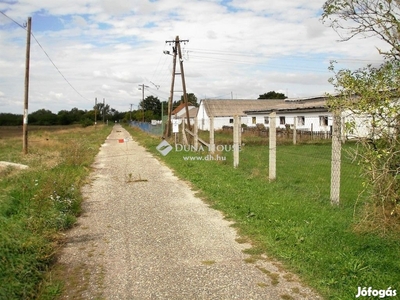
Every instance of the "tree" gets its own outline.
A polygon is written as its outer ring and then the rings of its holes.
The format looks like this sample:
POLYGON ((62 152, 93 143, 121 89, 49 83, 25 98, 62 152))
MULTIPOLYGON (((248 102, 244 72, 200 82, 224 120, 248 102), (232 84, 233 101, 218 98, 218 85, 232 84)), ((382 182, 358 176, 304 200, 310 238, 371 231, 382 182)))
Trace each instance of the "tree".
POLYGON ((286 99, 287 97, 282 93, 278 93, 274 91, 270 91, 270 92, 262 94, 261 96, 260 94, 258 99, 286 99))
POLYGON ((0 113, 0 126, 17 126, 22 125, 23 116, 21 115, 14 114, 8 113, 0 113))
MULTIPOLYGON (((199 105, 197 101, 198 101, 197 97, 192 93, 188 93, 187 96, 188 100, 188 104, 192 104, 193 106, 198 107, 199 105)), ((179 103, 184 103, 184 97, 182 94, 181 98, 181 102, 179 103)), ((178 103, 177 107, 179 105, 178 103)))
POLYGON ((56 125, 58 121, 58 116, 53 113, 49 110, 44 109, 40 109, 36 111, 30 114, 29 113, 28 119, 30 123, 30 124, 39 125, 56 125))
POLYGON ((71 109, 70 111, 64 110, 59 111, 57 115, 58 117, 58 121, 60 125, 69 125, 75 123, 79 123, 85 114, 86 112, 75 107, 76 108, 71 109))
POLYGON ((58 123, 61 125, 69 125, 73 123, 73 119, 71 118, 70 113, 66 110, 62 110, 57 113, 58 118, 58 123))
POLYGON ((141 110, 134 110, 132 113, 132 120, 139 121, 143 121, 144 117, 143 111, 141 110))
MULTIPOLYGON (((332 62, 330 69, 335 73, 331 81, 338 96, 331 96, 329 104, 332 110, 347 111, 362 117, 364 122, 370 129, 367 137, 357 138, 358 146, 353 152, 354 158, 361 163, 364 171, 366 190, 371 191, 372 204, 366 215, 372 218, 376 227, 391 225, 399 226, 400 220, 400 95, 400 52, 399 42, 400 26, 398 18, 400 0, 330 0, 324 4, 323 21, 329 20, 332 27, 338 32, 343 40, 347 40, 357 35, 378 36, 390 46, 390 51, 377 50, 384 56, 384 63, 377 67, 367 66, 354 71, 347 69, 336 71, 332 62)), ((355 122, 346 124, 347 130, 357 130, 355 122)))
POLYGON ((95 110, 97 110, 97 121, 102 120, 107 121, 107 116, 110 115, 110 109, 111 109, 109 104, 106 104, 106 105, 101 102, 98 102, 94 107, 95 110))
POLYGON ((325 2, 323 9, 323 13, 322 18, 324 22, 329 24, 339 35, 344 42, 358 35, 367 36, 377 36, 388 44, 392 48, 388 51, 383 51, 378 49, 380 53, 398 60, 400 59, 400 47, 399 43, 400 31, 400 24, 398 19, 400 10, 400 0, 330 0, 325 2))
MULTIPOLYGON (((153 118, 161 118, 161 103, 158 97, 151 96, 147 96, 144 100, 140 102, 140 106, 145 112, 145 117, 147 111, 152 111, 153 113, 153 118)), ((149 113, 148 116, 150 116, 149 113)))

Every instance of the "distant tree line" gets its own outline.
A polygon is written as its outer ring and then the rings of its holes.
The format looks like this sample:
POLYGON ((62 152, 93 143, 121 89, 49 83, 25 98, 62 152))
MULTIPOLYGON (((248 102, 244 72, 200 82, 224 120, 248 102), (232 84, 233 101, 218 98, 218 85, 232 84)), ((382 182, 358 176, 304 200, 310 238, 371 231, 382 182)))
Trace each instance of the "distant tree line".
MULTIPOLYGON (((28 115, 28 121, 29 125, 42 125, 46 126, 51 125, 62 125, 81 124, 84 126, 88 126, 93 125, 96 120, 98 124, 104 122, 127 122, 131 120, 149 122, 155 119, 160 120, 163 115, 166 116, 168 108, 168 101, 161 102, 157 97, 153 96, 149 96, 140 102, 136 109, 123 112, 120 112, 106 104, 102 103, 97 103, 92 110, 81 110, 77 108, 74 108, 70 110, 61 110, 56 114, 49 110, 45 109, 40 109, 28 115)), ((22 126, 23 118, 22 114, 0 113, 0 126, 22 126)), ((188 101, 193 105, 197 107, 198 105, 196 96, 191 93, 188 96, 188 101)), ((173 109, 183 102, 183 95, 180 100, 173 102, 173 109)))
MULTIPOLYGON (((149 122, 152 120, 159 120, 168 113, 168 101, 161 102, 158 97, 152 96, 148 96, 142 101, 138 105, 135 110, 120 112, 103 103, 97 103, 92 110, 82 110, 75 108, 69 110, 61 110, 56 114, 46 109, 40 109, 28 115, 28 123, 31 125, 62 125, 81 124, 85 126, 93 125, 96 119, 98 124, 104 122, 127 122, 131 120, 149 122)), ((17 126, 22 125, 23 118, 22 114, 0 113, 0 126, 17 126)), ((285 99, 286 95, 272 91, 259 96, 259 99, 285 99)), ((197 97, 192 92, 187 95, 189 104, 198 107, 199 105, 197 97)), ((172 110, 185 101, 182 95, 181 99, 172 103, 172 110)))
MULTIPOLYGON (((56 114, 46 109, 40 109, 28 115, 28 123, 31 125, 42 125, 46 126, 53 125, 62 125, 81 124, 84 126, 88 126, 94 124, 95 120, 95 110, 81 110, 77 108, 74 108, 69 111, 67 110, 61 110, 56 114)), ((108 109, 96 110, 97 122, 110 121, 121 121, 124 117, 125 113, 120 113, 117 111, 108 107, 108 109)), ((23 119, 22 114, 0 113, 0 126, 17 126, 22 125, 23 119)))

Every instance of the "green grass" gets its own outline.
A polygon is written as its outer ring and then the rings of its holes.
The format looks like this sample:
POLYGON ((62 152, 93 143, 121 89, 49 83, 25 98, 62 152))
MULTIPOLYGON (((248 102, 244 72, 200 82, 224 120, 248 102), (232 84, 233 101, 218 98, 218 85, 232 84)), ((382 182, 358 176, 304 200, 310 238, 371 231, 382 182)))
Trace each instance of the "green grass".
POLYGON ((164 158, 155 149, 161 139, 154 138, 134 129, 129 129, 133 136, 152 153, 172 168, 178 176, 191 182, 201 197, 211 204, 215 209, 222 211, 227 218, 234 221, 239 233, 252 241, 253 246, 248 252, 256 256, 265 253, 280 261, 290 270, 298 274, 303 281, 314 288, 327 299, 353 299, 357 293, 357 287, 371 287, 376 290, 391 288, 400 292, 400 239, 398 233, 380 235, 370 232, 354 230, 360 221, 365 204, 368 200, 365 195, 359 197, 362 185, 359 167, 350 161, 345 150, 353 145, 345 145, 342 156, 341 201, 338 207, 331 206, 329 198, 330 186, 330 163, 331 149, 329 143, 294 145, 277 145, 277 181, 268 183, 268 147, 259 142, 252 144, 247 142, 240 154, 239 168, 233 169, 232 153, 220 153, 227 156, 226 161, 183 161, 184 153, 172 151, 164 158))
POLYGON ((88 174, 91 163, 101 144, 112 129, 99 126, 97 130, 93 128, 63 127, 33 128, 29 136, 27 156, 22 154, 22 141, 18 128, 0 128, 0 160, 26 164, 30 167, 25 170, 17 170, 9 167, 0 169, 0 190, 4 191, 0 194, 0 299, 37 299, 39 293, 42 298, 52 299, 51 294, 56 295, 60 290, 61 286, 59 282, 52 283, 45 289, 41 288, 42 283, 45 276, 55 259, 55 255, 62 244, 62 238, 60 232, 71 227, 80 211, 81 196, 80 189, 88 174))

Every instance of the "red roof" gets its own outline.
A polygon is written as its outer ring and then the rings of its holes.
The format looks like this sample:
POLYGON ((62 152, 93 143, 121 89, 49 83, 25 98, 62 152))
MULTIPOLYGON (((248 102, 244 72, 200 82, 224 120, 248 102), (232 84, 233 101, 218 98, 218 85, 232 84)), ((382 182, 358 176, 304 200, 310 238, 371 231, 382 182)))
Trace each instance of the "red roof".
MULTIPOLYGON (((182 103, 172 111, 172 115, 174 115, 181 111, 181 110, 185 108, 185 103, 182 103)), ((194 106, 190 103, 188 103, 188 107, 190 106, 194 106)))

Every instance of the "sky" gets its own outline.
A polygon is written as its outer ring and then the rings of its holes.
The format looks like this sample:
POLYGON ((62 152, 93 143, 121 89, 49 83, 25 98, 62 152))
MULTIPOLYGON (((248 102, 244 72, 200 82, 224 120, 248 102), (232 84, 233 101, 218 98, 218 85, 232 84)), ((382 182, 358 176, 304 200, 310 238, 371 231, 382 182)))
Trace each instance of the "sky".
MULTIPOLYGON (((379 39, 358 37, 346 42, 340 42, 338 34, 321 20, 323 0, 132 0, 0 0, 0 68, 0 113, 23 114, 26 44, 27 36, 26 25, 28 17, 32 17, 32 32, 30 58, 29 113, 44 108, 56 113, 62 110, 80 109, 92 110, 96 99, 121 112, 137 109, 143 95, 141 88, 144 84, 144 97, 153 96, 162 101, 167 101, 171 91, 173 57, 163 52, 172 52, 172 44, 166 42, 177 38, 189 41, 181 44, 187 93, 193 93, 200 100, 205 98, 226 99, 256 99, 262 94, 272 91, 283 93, 290 98, 314 97, 334 92, 333 87, 327 80, 334 75, 328 69, 331 60, 337 61, 337 68, 355 69, 370 64, 377 64, 382 60, 376 48, 386 48, 379 39)), ((174 101, 179 100, 183 94, 181 75, 175 75, 174 101)), ((177 74, 181 70, 177 62, 177 74)))

